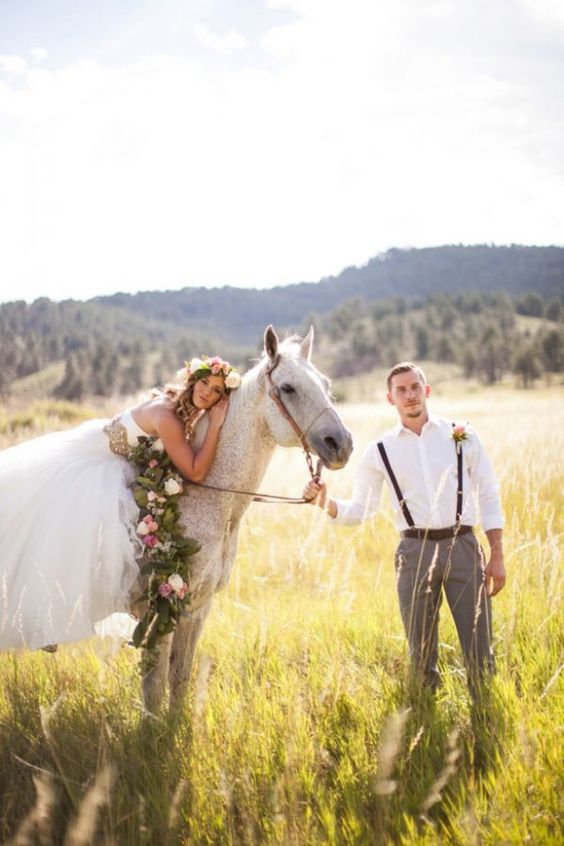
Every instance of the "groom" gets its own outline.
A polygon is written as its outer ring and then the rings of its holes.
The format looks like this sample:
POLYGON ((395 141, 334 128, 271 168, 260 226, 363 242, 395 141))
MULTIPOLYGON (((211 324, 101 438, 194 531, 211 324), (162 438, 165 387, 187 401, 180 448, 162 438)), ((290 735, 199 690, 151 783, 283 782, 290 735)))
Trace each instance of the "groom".
POLYGON ((439 610, 444 592, 456 625, 465 660, 470 691, 475 697, 483 679, 493 672, 491 617, 491 598, 503 588, 506 578, 503 556, 502 533, 503 522, 497 481, 488 458, 476 434, 468 428, 437 417, 428 411, 427 402, 431 389, 421 368, 409 362, 401 362, 389 371, 387 379, 387 400, 397 411, 400 421, 379 440, 369 444, 360 460, 352 499, 345 501, 328 498, 325 483, 308 482, 303 496, 321 507, 340 525, 356 525, 378 511, 384 480, 390 489, 396 524, 401 536, 395 557, 399 603, 413 667, 420 682, 434 690, 441 683, 437 667, 439 610), (475 499, 479 505, 481 521, 491 549, 487 565, 473 530, 477 520, 475 499))

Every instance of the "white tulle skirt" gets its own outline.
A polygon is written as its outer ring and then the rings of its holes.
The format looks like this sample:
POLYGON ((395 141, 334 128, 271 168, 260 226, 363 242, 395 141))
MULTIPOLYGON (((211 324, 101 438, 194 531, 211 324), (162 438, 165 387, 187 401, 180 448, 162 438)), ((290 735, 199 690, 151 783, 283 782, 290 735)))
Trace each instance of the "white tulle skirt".
POLYGON ((92 420, 70 430, 46 435, 0 452, 0 649, 23 647, 30 648, 85 639, 95 634, 95 624, 114 612, 127 611, 129 594, 137 577, 141 546, 135 535, 138 509, 129 488, 134 471, 124 458, 112 453, 103 427, 107 420, 92 420))

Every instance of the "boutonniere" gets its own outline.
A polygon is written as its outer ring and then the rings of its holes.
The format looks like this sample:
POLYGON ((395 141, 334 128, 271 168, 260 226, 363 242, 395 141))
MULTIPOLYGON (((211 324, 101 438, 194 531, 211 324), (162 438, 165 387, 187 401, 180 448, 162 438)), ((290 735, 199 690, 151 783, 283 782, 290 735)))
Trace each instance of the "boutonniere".
POLYGON ((453 424, 451 435, 456 445, 457 452, 460 452, 462 442, 468 440, 468 432, 465 424, 453 424))

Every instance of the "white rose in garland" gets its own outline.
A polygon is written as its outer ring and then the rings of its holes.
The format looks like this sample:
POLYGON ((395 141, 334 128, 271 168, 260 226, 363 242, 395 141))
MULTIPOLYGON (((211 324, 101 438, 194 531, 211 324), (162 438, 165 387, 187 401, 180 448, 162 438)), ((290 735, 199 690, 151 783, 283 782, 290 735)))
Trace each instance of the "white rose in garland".
POLYGON ((183 588, 185 584, 182 576, 177 573, 175 573, 168 577, 168 583, 173 589, 173 590, 177 592, 183 588))
POLYGON ((172 496, 178 494, 182 492, 182 487, 177 480, 173 478, 168 478, 164 485, 164 489, 167 495, 172 496))

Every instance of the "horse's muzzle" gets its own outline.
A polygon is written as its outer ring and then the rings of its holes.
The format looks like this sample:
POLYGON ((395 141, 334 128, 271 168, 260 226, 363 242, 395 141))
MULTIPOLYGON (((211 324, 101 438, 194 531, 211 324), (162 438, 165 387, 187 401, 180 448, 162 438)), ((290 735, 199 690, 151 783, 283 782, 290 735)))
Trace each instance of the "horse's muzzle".
POLYGON ((353 450, 353 442, 351 433, 343 426, 337 428, 333 426, 325 428, 319 432, 311 435, 308 439, 312 449, 318 455, 322 462, 328 469, 335 470, 343 468, 347 463, 353 450))

